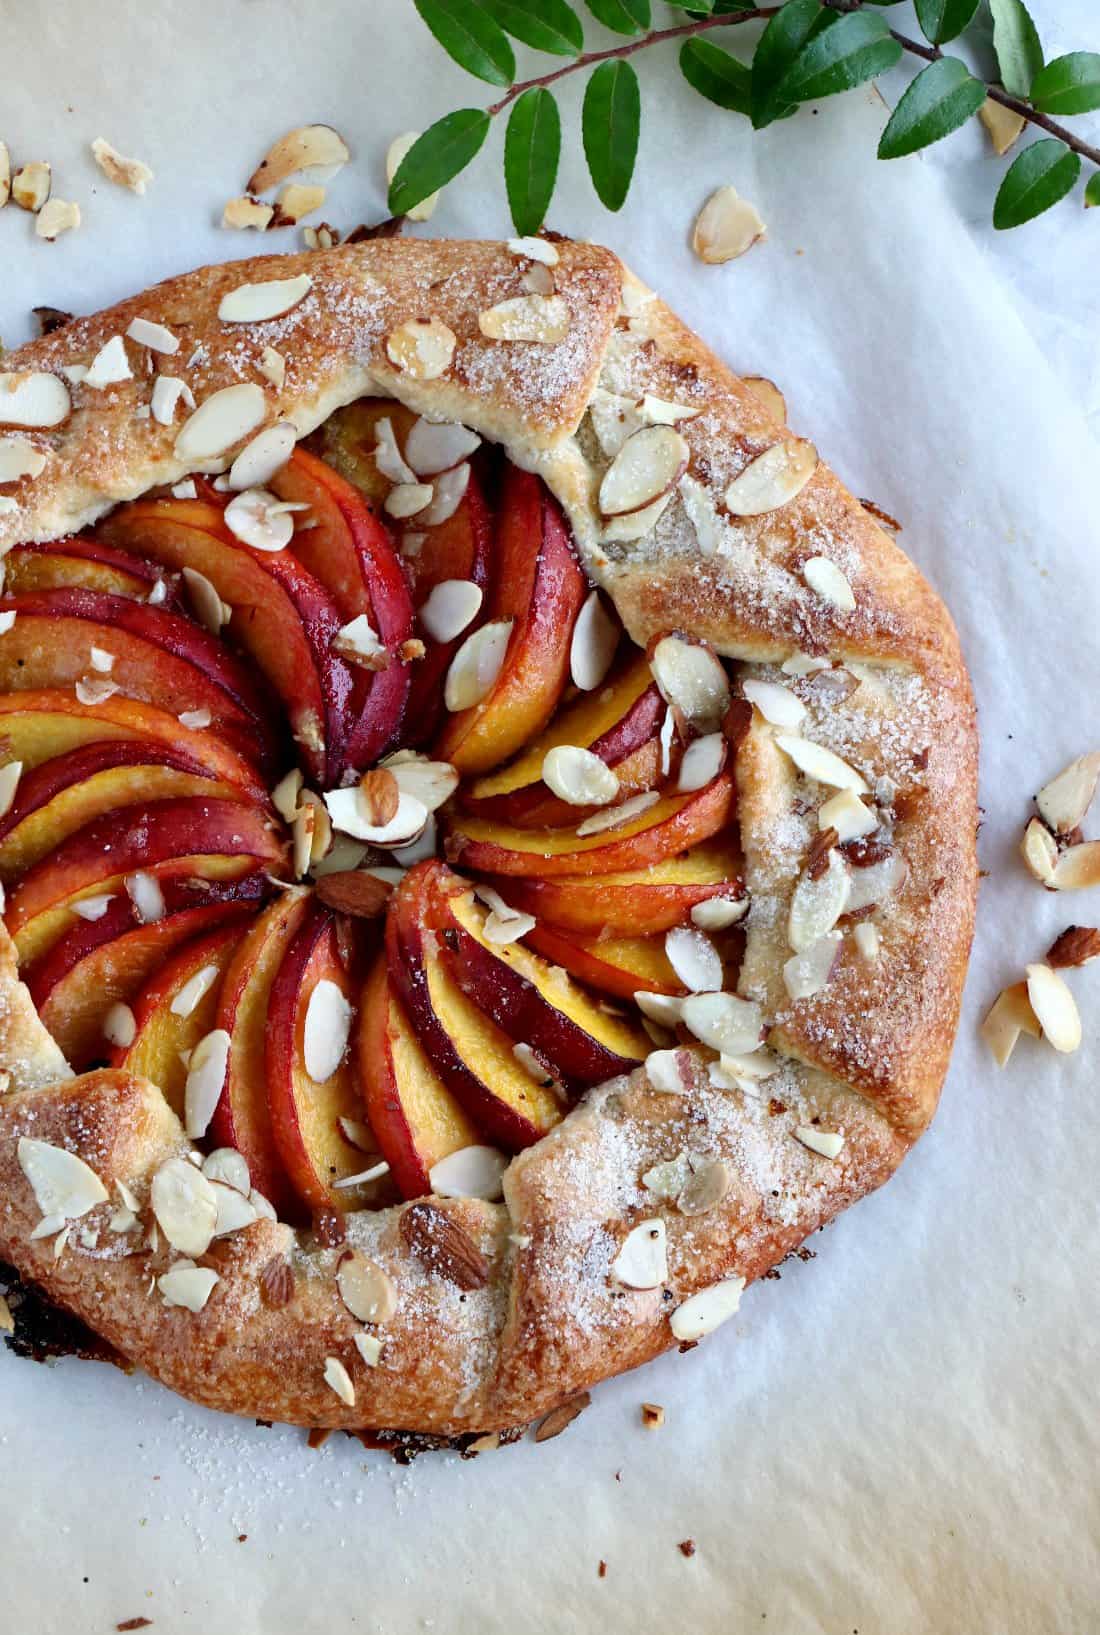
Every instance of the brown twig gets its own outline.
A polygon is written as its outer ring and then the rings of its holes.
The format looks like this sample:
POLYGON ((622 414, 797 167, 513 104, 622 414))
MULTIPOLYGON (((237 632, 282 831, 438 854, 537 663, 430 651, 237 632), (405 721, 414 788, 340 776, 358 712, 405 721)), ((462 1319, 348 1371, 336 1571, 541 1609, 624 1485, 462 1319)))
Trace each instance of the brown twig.
MULTIPOLYGON (((607 50, 585 53, 549 73, 513 84, 501 99, 486 110, 492 116, 497 115, 528 89, 548 86, 573 73, 610 60, 627 58, 639 52, 674 39, 689 38, 714 29, 769 19, 783 8, 773 5, 752 10, 721 14, 654 31, 607 50)), ((984 82, 990 98, 1018 115, 1028 124, 1063 142, 1069 149, 1100 167, 1100 148, 1087 142, 1050 117, 992 83, 984 82)), ((928 62, 939 61, 944 55, 940 48, 911 38, 891 28, 891 35, 905 51, 928 62)), ((864 0, 822 0, 831 9, 847 13, 864 9, 864 0)))

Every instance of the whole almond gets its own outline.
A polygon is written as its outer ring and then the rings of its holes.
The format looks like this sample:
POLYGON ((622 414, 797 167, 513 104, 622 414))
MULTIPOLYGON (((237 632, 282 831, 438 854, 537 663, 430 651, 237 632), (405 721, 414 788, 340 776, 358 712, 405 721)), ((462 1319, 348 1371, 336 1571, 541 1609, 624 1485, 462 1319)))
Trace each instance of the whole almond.
POLYGON ((443 1277, 465 1291, 484 1287, 489 1281, 490 1269, 488 1261, 466 1233, 451 1216, 430 1203, 415 1203, 401 1215, 400 1230, 403 1241, 427 1272, 443 1277))
POLYGON ((382 913, 393 890, 392 884, 366 872, 355 870, 333 872, 318 879, 315 888, 318 899, 327 906, 340 913, 356 917, 373 918, 382 913))
POLYGON ((399 786, 393 774, 384 768, 377 768, 364 774, 360 780, 359 789, 371 826, 382 828, 396 816, 400 798, 399 786))

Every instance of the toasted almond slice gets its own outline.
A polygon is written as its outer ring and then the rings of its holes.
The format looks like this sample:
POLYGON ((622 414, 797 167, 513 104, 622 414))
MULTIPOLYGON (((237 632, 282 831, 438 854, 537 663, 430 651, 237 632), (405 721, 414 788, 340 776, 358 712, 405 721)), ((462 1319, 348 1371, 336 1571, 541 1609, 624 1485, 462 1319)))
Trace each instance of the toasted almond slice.
POLYGON ((273 205, 247 196, 241 196, 229 200, 224 207, 222 217, 222 227, 228 229, 265 231, 271 223, 275 213, 273 205))
MULTIPOLYGON (((633 541, 644 537, 651 533, 670 504, 674 490, 669 490, 651 504, 637 511, 606 519, 602 525, 599 538, 602 542, 633 541)), ((681 482, 687 481, 686 476, 681 482)))
POLYGON ((242 1154, 234 1148, 224 1147, 214 1150, 204 1158, 201 1168, 204 1175, 212 1182, 217 1182, 232 1188, 247 1198, 251 1190, 251 1179, 248 1165, 242 1154))
POLYGON ((516 342, 556 343, 564 339, 571 325, 571 313, 567 302, 559 295, 526 294, 505 300, 479 314, 478 322, 481 333, 489 339, 516 342))
POLYGON ((23 769, 23 762, 17 760, 5 764, 0 770, 0 816, 6 816, 13 803, 23 769))
POLYGON ((717 1207, 728 1193, 731 1185, 731 1177, 726 1165, 719 1159, 689 1159, 690 1172, 676 1200, 678 1211, 689 1218, 702 1215, 717 1207))
POLYGON ((678 709, 689 723, 704 732, 720 727, 730 700, 729 679, 723 666, 713 650, 706 646, 688 642, 676 636, 667 636, 658 641, 653 651, 651 662, 653 677, 666 702, 678 709))
POLYGON ((813 556, 802 564, 802 574, 808 586, 819 596, 843 612, 853 612, 856 605, 855 597, 847 577, 832 560, 824 556, 813 556))
POLYGON ((595 812, 578 824, 576 831, 579 838, 619 828, 631 822, 658 801, 660 797, 658 790, 648 790, 640 793, 617 805, 595 812))
POLYGON ((145 871, 137 871, 125 878, 124 884, 138 918, 144 924, 154 923, 163 918, 165 911, 165 901, 162 888, 156 876, 145 871))
POLYGON ((605 473, 599 489, 599 507, 605 517, 614 517, 638 512, 650 506, 673 488, 687 468, 691 450, 682 435, 669 425, 644 426, 627 438, 605 473))
POLYGON ((1054 889, 1055 870, 1059 859, 1057 843, 1048 828, 1037 818, 1031 818, 1026 826, 1021 843, 1021 854, 1029 870, 1037 880, 1049 888, 1054 889))
POLYGON ((746 896, 735 899, 719 896, 715 896, 693 906, 690 912, 691 921, 702 930, 715 931, 728 928, 743 919, 748 910, 750 899, 746 896))
POLYGON ((389 849, 394 862, 403 869, 409 869, 417 863, 438 854, 439 830, 435 814, 428 814, 424 827, 410 842, 392 845, 389 849))
POLYGON ((183 567, 182 574, 192 607, 199 621, 210 634, 217 635, 231 616, 231 612, 222 601, 213 583, 199 571, 188 567, 183 567))
POLYGON ((52 176, 50 164, 44 161, 32 161, 18 168, 11 179, 10 191, 12 202, 28 212, 35 213, 41 210, 49 198, 52 184, 52 176))
POLYGON ((248 1198, 238 1189, 213 1179, 212 1184, 216 1196, 218 1212, 214 1238, 222 1238, 247 1228, 257 1220, 258 1212, 248 1198))
POLYGON ((893 849, 886 857, 869 866, 851 869, 851 886, 845 910, 850 913, 879 903, 897 892, 906 881, 909 871, 908 864, 903 854, 893 849))
POLYGON ((620 631, 618 624, 608 612, 598 591, 592 590, 582 606, 575 623, 571 640, 570 657, 571 676, 575 685, 583 691, 593 690, 601 685, 611 667, 619 641, 620 631))
POLYGON ((193 1164, 181 1157, 174 1157, 163 1163, 153 1176, 151 1188, 151 1204, 156 1221, 170 1244, 182 1254, 196 1256, 204 1254, 212 1241, 217 1224, 217 1197, 212 1184, 193 1164))
POLYGON ((507 1155, 489 1146, 471 1145, 455 1151, 437 1162, 428 1173, 433 1194, 443 1197, 469 1197, 494 1201, 502 1196, 503 1175, 510 1161, 507 1155))
POLYGON ((788 942, 796 953, 804 952, 832 929, 848 905, 852 890, 852 874, 842 856, 834 849, 829 852, 827 868, 815 879, 808 873, 802 874, 792 895, 788 919, 788 942))
POLYGON ((71 413, 71 398, 65 383, 54 375, 44 371, 21 371, 17 372, 0 372, 0 426, 14 426, 31 429, 48 429, 63 423, 71 413))
POLYGON ((1024 130, 1026 122, 1024 116, 988 97, 978 110, 980 119, 988 134, 996 155, 1002 156, 1010 150, 1024 130))
POLYGON ((763 405, 770 417, 780 425, 785 425, 787 420, 787 407, 784 395, 772 380, 766 377, 754 376, 745 376, 743 383, 763 405))
POLYGON ((680 1020, 683 1000, 680 996, 655 993, 644 989, 634 992, 633 998, 638 1007, 646 1017, 669 1029, 674 1029, 680 1020))
POLYGON ((275 348, 268 346, 263 349, 258 366, 259 372, 274 385, 277 389, 281 390, 285 383, 286 373, 286 362, 284 356, 275 348))
POLYGON ((278 195, 276 203, 276 223, 280 226, 297 224, 302 218, 323 206, 327 191, 321 186, 292 183, 282 188, 278 195))
POLYGON ((304 273, 291 278, 272 280, 256 283, 245 283, 226 293, 220 301, 217 312, 218 319, 226 323, 244 323, 265 322, 282 316, 297 307, 311 290, 313 281, 310 275, 304 273))
POLYGON ((596 387, 588 404, 588 415, 590 424, 602 451, 611 460, 618 454, 628 438, 648 423, 643 419, 638 401, 633 397, 615 393, 596 387))
POLYGON ((316 167, 342 167, 350 158, 350 152, 344 140, 335 129, 322 123, 294 128, 275 142, 246 185, 250 193, 263 192, 278 185, 291 176, 316 167))
POLYGON ((265 428, 249 441, 234 460, 229 473, 229 487, 236 491, 264 487, 285 465, 293 453, 297 435, 294 423, 288 420, 277 422, 265 428))
MULTIPOLYGON (((426 509, 418 515, 419 523, 426 527, 435 527, 448 520, 455 513, 466 492, 470 477, 470 467, 468 463, 463 463, 439 475, 434 482, 434 497, 426 509)), ((410 548, 410 536, 406 536, 406 550, 410 548)))
POLYGON ((796 1001, 812 997, 827 985, 831 977, 843 939, 843 934, 836 930, 831 930, 804 950, 796 953, 784 963, 783 972, 784 983, 789 997, 796 1001))
POLYGON ((74 1153, 38 1139, 20 1136, 17 1147, 18 1162, 31 1187, 43 1216, 59 1218, 60 1223, 79 1218, 109 1198, 108 1191, 94 1171, 74 1153))
POLYGON ((832 751, 808 739, 795 735, 777 734, 775 741, 778 746, 806 776, 824 784, 840 789, 848 789, 857 794, 868 793, 868 787, 860 774, 832 751))
POLYGON ((372 824, 358 788, 331 790, 324 795, 324 800, 334 827, 344 833, 373 845, 385 847, 399 847, 415 839, 424 829, 429 817, 427 810, 417 797, 401 792, 395 815, 385 824, 372 824))
POLYGON ((614 770, 590 750, 571 745, 560 745, 551 749, 544 758, 541 770, 542 779, 556 796, 572 806, 605 805, 614 800, 619 791, 619 782, 614 770))
POLYGON ((101 1030, 105 1039, 111 1044, 124 1049, 132 1044, 136 1035, 136 1020, 132 1008, 123 1002, 115 1002, 109 1006, 104 1016, 101 1030))
POLYGON ((779 683, 749 678, 743 681, 742 690, 744 695, 770 724, 788 728, 797 728, 805 717, 806 709, 800 699, 787 687, 779 683))
POLYGON ((460 424, 432 422, 420 416, 410 429, 405 444, 405 459, 417 476, 435 476, 458 465, 476 451, 482 442, 480 436, 460 424))
POLYGON ((415 483, 416 474, 401 454, 390 417, 386 416, 379 419, 376 425, 375 461, 379 472, 391 482, 396 484, 415 483))
POLYGON ((84 384, 91 389, 101 390, 110 385, 117 384, 132 378, 123 337, 117 334, 111 337, 95 355, 84 379, 84 384))
POLYGON ((395 1314, 398 1304, 396 1287, 389 1275, 378 1263, 357 1250, 346 1255, 341 1261, 336 1274, 337 1285, 342 1299, 350 1312, 361 1321, 377 1324, 388 1322, 395 1314))
POLYGON ((201 968, 190 977, 180 988, 171 1000, 169 1008, 172 1014, 185 1018, 190 1016, 217 979, 220 973, 217 965, 211 964, 201 968))
POLYGON ((227 1030, 218 1028, 210 1031, 195 1046, 191 1053, 185 1087, 185 1130, 192 1139, 198 1139, 205 1135, 220 1097, 227 1072, 231 1040, 227 1030))
POLYGON ((818 465, 818 454, 813 444, 803 439, 788 439, 769 448, 753 459, 729 485, 724 496, 725 508, 735 516, 748 517, 760 516, 780 508, 794 499, 811 479, 818 465))
POLYGON ((1081 823, 1093 800, 1100 775, 1100 752, 1092 752, 1074 760, 1040 790, 1035 798, 1040 815, 1049 828, 1057 835, 1067 834, 1081 823))
POLYGON ((303 1033, 303 1058, 307 1074, 314 1083, 324 1084, 339 1068, 346 1052, 354 1011, 342 990, 331 979, 323 978, 315 984, 308 1002, 303 1033))
POLYGON ((834 827, 840 844, 868 835, 878 827, 878 819, 874 811, 850 789, 843 789, 820 806, 817 815, 819 833, 834 827))
POLYGON ((106 678, 78 678, 74 688, 75 695, 80 703, 90 707, 104 702, 120 690, 118 683, 106 678))
POLYGON ((344 1364, 337 1357, 327 1356, 324 1363, 323 1376, 324 1381, 347 1407, 351 1408, 355 1406, 356 1398, 355 1388, 344 1364))
POLYGON ((180 340, 166 325, 140 317, 135 317, 129 325, 125 333, 128 338, 152 351, 165 355, 174 355, 179 350, 180 340))
POLYGON ((706 264, 722 264, 743 255, 757 242, 766 237, 766 227, 755 207, 741 197, 733 187, 726 185, 713 192, 700 212, 694 226, 692 244, 696 255, 706 264))
POLYGON ((665 938, 665 953, 679 981, 693 994, 721 990, 723 978, 723 965, 718 951, 708 937, 699 929, 690 927, 676 927, 667 932, 665 938))
POLYGON ((399 792, 414 796, 429 813, 437 811, 453 795, 459 784, 459 773, 450 763, 399 751, 397 756, 388 758, 382 768, 391 774, 399 792))
POLYGON ((795 1128, 794 1135, 801 1144, 818 1155, 831 1160, 839 1156, 846 1141, 842 1134, 821 1129, 813 1125, 802 1125, 795 1128))
POLYGON ((283 551, 293 538, 294 526, 292 511, 300 508, 282 501, 265 489, 252 488, 236 495, 225 508, 224 517, 225 524, 236 537, 251 548, 267 552, 283 551))
POLYGON ((677 730, 676 711, 671 707, 666 709, 659 733, 660 765, 660 772, 662 777, 668 777, 671 768, 672 746, 677 737, 677 730))
POLYGON ((1003 1068, 1010 1058, 1021 1033, 1026 1031, 1033 1037, 1041 1037, 1042 1030, 1031 1005, 1027 983, 1022 981, 1011 985, 1001 992, 981 1024, 980 1033, 999 1067, 1003 1068))
POLYGON ((159 424, 167 426, 173 424, 178 407, 181 401, 193 410, 195 406, 195 400, 188 384, 175 376, 158 375, 153 385, 151 400, 152 418, 159 424))
POLYGON ((110 904, 114 899, 114 893, 105 893, 88 896, 73 904, 73 912, 81 918, 91 922, 95 922, 102 918, 110 904))
POLYGON ((693 792, 706 786, 717 776, 725 762, 727 751, 727 742, 721 732, 711 732, 693 741, 688 747, 681 761, 677 786, 680 792, 693 792))
POLYGON ((559 252, 551 240, 534 236, 507 239, 507 248, 511 254, 540 263, 548 267, 555 267, 560 259, 559 252))
POLYGON ((667 1239, 664 1221, 657 1217, 641 1222, 628 1233, 611 1264, 611 1275, 618 1282, 626 1287, 638 1289, 652 1289, 661 1287, 668 1280, 667 1239))
POLYGON ((660 1093, 682 1095, 691 1087, 691 1058, 685 1049, 659 1049, 650 1053, 645 1060, 644 1067, 651 1089, 660 1093))
POLYGON ((751 1052, 759 1043, 763 1024, 761 1006, 731 993, 710 992, 690 995, 683 1003, 682 1020, 690 1032, 703 1043, 724 1054, 737 1054, 751 1052))
POLYGON ((675 1202, 691 1175, 689 1156, 685 1151, 675 1157, 653 1166, 641 1176, 641 1181, 646 1190, 666 1202, 675 1202))
POLYGON ((1044 963, 1026 965, 1027 993, 1030 1004, 1044 1037, 1060 1053, 1071 1053, 1080 1046, 1082 1035, 1081 1022, 1073 994, 1060 974, 1044 963))
MULTIPOLYGON (((414 131, 410 131, 395 137, 387 150, 385 165, 388 185, 392 182, 402 162, 422 133, 414 131)), ((409 209, 406 214, 410 221, 418 222, 427 221, 435 211, 440 197, 439 189, 409 209)))
POLYGON ((860 956, 867 961, 874 961, 879 957, 881 946, 881 937, 878 927, 871 921, 860 921, 853 927, 853 938, 860 956))
POLYGON ((423 629, 433 640, 445 643, 454 640, 469 626, 480 610, 483 599, 483 589, 471 580, 446 580, 436 584, 419 610, 418 616, 423 629))
POLYGON ((399 484, 391 488, 384 501, 384 508, 389 515, 397 519, 403 519, 420 513, 428 506, 433 498, 434 492, 431 484, 415 483, 399 484))
POLYGON ((354 662, 363 663, 368 669, 384 668, 388 660, 387 650, 372 627, 366 614, 360 614, 339 630, 332 642, 333 649, 354 662))
POLYGON ((37 212, 35 224, 35 235, 48 242, 53 242, 64 233, 78 229, 81 225, 82 217, 80 207, 75 202, 63 200, 54 196, 37 212))
POLYGON ((145 194, 147 184, 154 179, 154 172, 140 160, 125 157, 100 136, 91 142, 91 151, 96 164, 110 181, 140 196, 145 194))
POLYGON ((675 1339, 682 1343, 693 1343, 713 1331, 736 1314, 746 1282, 743 1276, 732 1276, 701 1290, 679 1305, 670 1317, 670 1329, 675 1339))
POLYGON ((383 1346, 381 1338, 376 1335, 360 1331, 353 1335, 354 1342, 364 1363, 369 1367, 378 1367, 383 1346))
POLYGON ((26 438, 2 438, 0 442, 0 485, 14 482, 24 477, 34 478, 41 474, 47 462, 46 453, 26 438))
POLYGON ((422 381, 438 378, 444 374, 452 362, 457 343, 456 335, 441 319, 433 318, 407 320, 392 331, 387 338, 386 345, 387 356, 393 365, 414 379, 422 381))
POLYGON ((1059 858, 1054 872, 1053 885, 1056 890, 1083 889, 1100 883, 1100 841, 1091 841, 1069 847, 1059 858))
POLYGON ((451 663, 446 678, 444 699, 446 708, 453 713, 479 704, 491 691, 503 666, 512 632, 514 620, 490 622, 472 633, 462 644, 451 663))
POLYGON ((183 1308, 197 1314, 203 1311, 220 1279, 219 1274, 211 1269, 198 1267, 192 1261, 181 1261, 157 1278, 157 1285, 167 1306, 183 1308))
POLYGON ((256 431, 266 418, 267 406, 263 388, 254 383, 242 383, 220 389, 204 400, 185 422, 175 440, 175 456, 184 461, 200 461, 218 457, 256 431))

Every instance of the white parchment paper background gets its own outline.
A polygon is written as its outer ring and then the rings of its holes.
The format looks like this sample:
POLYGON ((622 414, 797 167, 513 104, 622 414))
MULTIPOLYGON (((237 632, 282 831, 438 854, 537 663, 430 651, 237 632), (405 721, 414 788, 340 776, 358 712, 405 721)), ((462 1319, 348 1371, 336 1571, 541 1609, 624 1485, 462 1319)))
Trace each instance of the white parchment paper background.
MULTIPOLYGON (((1 1625, 16 1635, 90 1635, 144 1614, 161 1634, 262 1635, 351 1629, 375 1632, 680 1631, 842 1635, 1061 1635, 1100 1627, 1096 1267, 1098 971, 1073 973, 1087 1028, 1083 1053, 1066 1061, 1026 1040, 1001 1076, 975 1042, 976 1021, 996 991, 1072 920, 1096 920, 1100 902, 1048 897, 1024 877, 1013 848, 1032 790, 1071 756, 1097 744, 1097 448, 1086 428, 1097 384, 1096 219, 1068 207, 1007 246, 982 224, 997 177, 974 131, 942 159, 875 164, 882 105, 863 92, 755 137, 681 90, 667 64, 645 63, 641 182, 620 218, 600 212, 572 142, 550 221, 560 229, 610 242, 738 369, 772 375, 787 391, 791 417, 852 485, 904 521, 903 542, 952 606, 974 674, 983 726, 984 887, 977 945, 954 1062, 936 1125, 894 1181, 812 1242, 817 1258, 751 1290, 736 1321, 696 1351, 609 1385, 563 1438, 469 1463, 435 1456, 405 1472, 343 1440, 308 1454, 298 1434, 221 1420, 105 1368, 68 1363, 51 1372, 0 1357, 0 1529, 5 1567, 1 1625), (686 247, 691 216, 711 188, 733 180, 769 222, 769 241, 726 269, 702 269, 686 247), (664 1430, 640 1430, 642 1399, 665 1405, 664 1430)), ((0 333, 17 342, 37 302, 87 311, 189 265, 261 247, 216 229, 220 208, 282 128, 318 118, 339 126, 357 159, 333 186, 324 214, 342 227, 384 215, 382 155, 391 135, 492 95, 446 63, 405 0, 0 1, 4 63, 0 134, 19 158, 50 157, 58 193, 82 203, 84 229, 49 247, 14 208, 0 216, 0 333), (93 169, 86 144, 99 133, 158 172, 145 201, 115 191, 93 169)), ((496 136, 435 217, 439 232, 492 236, 506 232, 496 136)), ((1035 3, 1052 45, 1098 46, 1091 4, 1035 3)), ((574 81, 562 93, 564 118, 576 125, 574 81)))

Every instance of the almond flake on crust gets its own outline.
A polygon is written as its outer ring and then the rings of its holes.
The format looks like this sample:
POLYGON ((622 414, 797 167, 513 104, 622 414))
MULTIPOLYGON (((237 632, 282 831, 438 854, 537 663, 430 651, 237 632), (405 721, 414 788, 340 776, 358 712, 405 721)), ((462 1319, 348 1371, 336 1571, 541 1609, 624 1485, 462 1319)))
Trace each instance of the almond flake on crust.
POLYGON ((379 1336, 360 1331, 353 1336, 354 1343, 364 1363, 369 1367, 377 1367, 380 1360, 383 1343, 379 1336))
POLYGON ((100 390, 132 378, 124 340, 120 334, 109 339, 93 358, 84 380, 85 387, 100 390))
POLYGON ((21 1135, 17 1148, 18 1162, 33 1190, 38 1206, 44 1217, 60 1217, 60 1222, 80 1218, 98 1205, 109 1200, 109 1193, 99 1177, 82 1159, 68 1150, 34 1138, 21 1135))
POLYGON ((443 1197, 468 1197, 492 1201, 501 1198, 503 1175, 510 1161, 507 1155, 488 1145, 474 1144, 456 1150, 433 1165, 428 1175, 433 1194, 443 1197))
POLYGON ((301 274, 290 278, 243 284, 228 292, 221 299, 217 312, 218 319, 225 323, 243 324, 269 321, 282 316, 296 308, 312 289, 313 280, 309 274, 301 274))
POLYGON ((375 1261, 358 1252, 350 1252, 341 1260, 335 1275, 341 1299, 351 1314, 361 1321, 376 1324, 385 1324, 395 1315, 398 1305, 397 1289, 389 1274, 375 1261))
POLYGON ((762 1006, 732 993, 720 992, 706 992, 690 995, 683 1001, 682 1020, 687 1029, 702 1043, 724 1054, 736 1054, 750 1052, 759 1044, 763 1026, 762 1006))
POLYGON ((840 757, 823 746, 801 736, 778 734, 775 741, 778 746, 806 776, 824 784, 840 789, 848 789, 858 795, 868 793, 867 785, 861 775, 840 757))
POLYGON ((692 1343, 712 1332, 737 1313, 746 1281, 743 1276, 732 1276, 701 1290, 679 1305, 670 1317, 670 1326, 673 1337, 682 1343, 692 1343))
POLYGON ((645 1058, 644 1067, 651 1089, 663 1094, 683 1095, 690 1087, 690 1059, 686 1051, 679 1049, 660 1049, 652 1052, 645 1058))
POLYGON ((711 648, 701 644, 688 642, 676 636, 666 636, 657 643, 652 653, 651 668, 654 680, 667 703, 680 710, 687 721, 701 731, 715 730, 720 726, 730 700, 729 680, 723 665, 711 648))
POLYGON ((789 688, 779 683, 753 679, 745 679, 742 684, 742 692, 769 724, 787 728, 797 728, 806 716, 806 706, 789 688))
POLYGON ((652 1289, 661 1287, 668 1279, 667 1241, 664 1221, 657 1216, 637 1224, 627 1235, 611 1265, 611 1275, 619 1284, 636 1289, 652 1289))
POLYGON ((219 1274, 211 1269, 198 1267, 191 1261, 185 1260, 177 1263, 157 1279, 157 1286, 167 1306, 183 1308, 197 1314, 203 1311, 214 1289, 220 1281, 219 1274))
POLYGON ((356 1399, 355 1388, 344 1364, 337 1358, 330 1356, 325 1359, 323 1375, 325 1381, 346 1406, 354 1408, 356 1399))
POLYGON ((47 454, 26 438, 0 438, 0 484, 15 482, 25 477, 35 478, 41 474, 47 464, 47 454))
POLYGON ((248 1165, 242 1154, 233 1148, 223 1147, 214 1150, 204 1158, 201 1168, 208 1180, 230 1187, 247 1197, 251 1190, 251 1179, 248 1165))
POLYGON ((787 407, 784 395, 774 382, 767 377, 755 376, 745 376, 742 382, 763 405, 770 417, 779 425, 785 425, 787 420, 787 407))
POLYGON ((548 267, 554 267, 559 263, 560 257, 557 248, 550 240, 535 236, 514 237, 507 240, 507 248, 512 255, 538 262, 548 267))
POLYGON ((489 339, 513 342, 557 343, 565 338, 571 325, 570 309, 564 298, 557 295, 528 294, 509 298, 480 313, 478 320, 480 332, 489 339))
POLYGON ((12 426, 30 429, 50 429, 61 424, 68 419, 72 411, 71 397, 65 383, 52 374, 44 371, 24 371, 20 372, 0 372, 0 426, 12 426))
POLYGON ((783 965, 783 979, 789 997, 796 1001, 811 998, 827 986, 833 971, 843 938, 843 932, 830 930, 802 951, 796 953, 783 965))
POLYGON ((750 461, 726 489, 724 499, 725 508, 736 517, 757 517, 781 508, 795 499, 810 480, 817 468, 819 457, 813 444, 803 439, 788 439, 767 449, 750 461))
POLYGON ((804 872, 799 879, 791 898, 788 920, 788 942, 796 953, 802 953, 833 928, 848 906, 852 891, 852 873, 841 854, 834 848, 829 851, 826 868, 815 878, 810 872, 804 872))
POLYGON ((286 375, 286 361, 284 357, 275 347, 265 346, 257 367, 261 374, 280 390, 284 387, 286 375))
POLYGON ((153 385, 151 404, 152 417, 158 424, 169 426, 173 424, 179 404, 183 402, 189 409, 195 410, 195 400, 190 388, 185 381, 176 377, 165 375, 158 375, 153 385))
POLYGON ((387 356, 392 364, 415 380, 425 381, 438 378, 444 374, 452 362, 458 339, 452 330, 440 319, 434 317, 429 319, 414 319, 405 321, 390 333, 386 341, 387 356))
POLYGON ((860 956, 867 961, 874 961, 879 957, 881 948, 881 937, 878 927, 871 921, 860 921, 853 928, 853 939, 860 956))
POLYGON ((817 817, 819 833, 823 833, 830 828, 836 829, 838 842, 842 844, 865 836, 878 828, 878 819, 874 811, 850 789, 843 789, 819 806, 817 817))
POLYGON ((147 184, 154 179, 154 172, 140 160, 125 157, 100 136, 91 142, 91 152, 97 165, 110 181, 140 196, 145 194, 147 184))
POLYGON ((692 244, 696 255, 706 264, 722 264, 743 255, 757 242, 766 237, 766 226, 754 206, 738 194, 734 187, 727 185, 716 190, 705 203, 696 220, 693 232, 692 244))
POLYGON ((154 1173, 151 1186, 151 1205, 155 1217, 168 1242, 182 1254, 198 1257, 205 1253, 213 1239, 217 1224, 217 1196, 210 1181, 188 1159, 177 1157, 168 1160, 154 1173))
POLYGON ((807 559, 802 566, 802 574, 808 586, 819 596, 842 612, 849 613, 855 610, 856 600, 848 579, 836 564, 827 557, 817 556, 807 559))
POLYGON ((175 453, 178 458, 189 462, 206 460, 222 456, 232 447, 258 430, 267 416, 267 403, 262 387, 253 383, 243 383, 222 388, 203 400, 183 425, 175 440, 175 453))
POLYGON ((843 1149, 845 1142, 844 1136, 840 1133, 820 1129, 813 1125, 797 1126, 794 1132, 795 1137, 802 1145, 819 1155, 828 1159, 835 1159, 843 1149))

